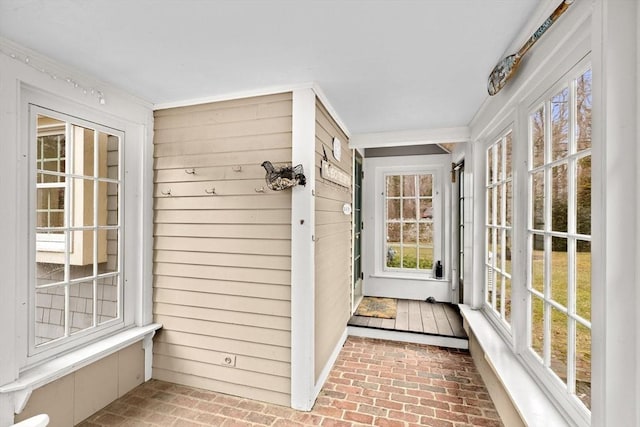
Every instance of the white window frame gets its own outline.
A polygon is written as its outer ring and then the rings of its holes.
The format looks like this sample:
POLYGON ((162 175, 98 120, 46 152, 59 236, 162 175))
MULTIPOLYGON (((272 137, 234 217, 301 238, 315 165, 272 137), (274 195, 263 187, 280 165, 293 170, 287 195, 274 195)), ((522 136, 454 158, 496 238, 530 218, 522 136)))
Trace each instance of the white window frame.
MULTIPOLYGON (((495 290, 497 285, 497 277, 500 276, 501 295, 505 295, 504 278, 511 280, 511 293, 508 298, 511 303, 511 314, 514 309, 513 283, 515 256, 514 243, 514 225, 516 212, 515 199, 515 181, 516 155, 515 124, 510 120, 508 125, 506 126, 485 144, 483 150, 479 153, 483 156, 482 160, 485 166, 483 183, 484 193, 484 220, 483 245, 484 261, 483 265, 484 283, 482 295, 482 305, 485 312, 492 318, 493 322, 505 336, 510 337, 512 333, 512 322, 507 322, 505 315, 505 304, 501 304, 499 313, 495 309, 497 298, 495 290), (506 161, 499 169, 503 173, 498 182, 489 182, 488 151, 505 140, 509 133, 511 137, 511 177, 504 175, 506 171, 506 161), (493 230, 493 244, 498 243, 497 232, 504 230, 511 234, 511 250, 512 256, 510 273, 504 271, 504 259, 496 260, 495 254, 490 254, 487 245, 487 233, 493 230), (498 191, 506 190, 505 183, 510 183, 512 192, 511 207, 511 223, 506 224, 506 194, 501 195, 501 207, 497 210, 497 199, 494 194, 498 191), (489 211, 487 193, 493 191, 491 212, 494 218, 490 221, 487 217, 489 211), (490 285, 493 285, 492 301, 490 305, 487 300, 490 285), (490 279, 489 267, 494 267, 492 276, 490 279), (501 212, 501 218, 497 218, 497 212, 501 212)), ((496 158, 495 150, 492 157, 494 171, 502 160, 496 158)), ((501 238, 500 245, 505 245, 501 238)))
MULTIPOLYGON (((528 259, 527 254, 528 212, 528 114, 532 107, 546 96, 557 93, 569 75, 578 76, 587 68, 590 58, 589 39, 579 38, 570 54, 560 53, 553 65, 538 69, 527 85, 523 87, 496 113, 499 117, 492 119, 479 138, 478 149, 474 149, 474 167, 478 168, 473 193, 478 196, 474 217, 477 223, 483 224, 481 233, 474 232, 474 240, 483 242, 475 247, 473 258, 474 267, 473 306, 482 310, 483 318, 490 327, 490 331, 473 331, 477 334, 484 334, 500 341, 513 352, 514 358, 530 377, 530 382, 536 385, 536 390, 528 390, 524 395, 536 395, 548 400, 548 404, 558 408, 558 416, 571 421, 570 425, 589 426, 591 421, 591 413, 557 381, 551 378, 535 357, 528 352, 528 322, 527 289, 528 259), (486 281, 485 273, 486 249, 486 233, 484 225, 486 221, 486 148, 511 126, 513 130, 512 162, 513 172, 512 283, 512 309, 511 328, 507 327, 484 301, 486 281)), ((512 394, 519 407, 526 407, 530 404, 519 402, 523 390, 506 390, 512 394)), ((592 378, 599 378, 596 365, 592 365, 592 378)), ((498 377, 509 376, 511 373, 498 370, 498 377)), ((525 419, 532 420, 530 412, 525 419)), ((596 292, 592 281, 592 293, 596 292)), ((532 402, 535 407, 540 402, 532 402)))
MULTIPOLYGON (((430 221, 420 222, 420 218, 416 218, 416 231, 419 240, 419 228, 420 224, 432 224, 432 269, 419 269, 419 255, 420 246, 418 241, 413 245, 416 249, 416 268, 400 267, 391 267, 387 265, 387 252, 385 249, 385 260, 383 268, 385 272, 415 273, 430 272, 435 275, 434 271, 437 260, 435 252, 435 240, 436 230, 434 216, 437 211, 434 200, 436 197, 436 176, 432 173, 423 172, 419 173, 410 172, 396 173, 391 172, 384 175, 385 188, 383 196, 384 212, 384 222, 385 246, 386 248, 387 228, 388 223, 397 223, 401 225, 404 223, 403 200, 412 199, 416 202, 416 209, 420 209, 419 200, 420 202, 419 188, 415 188, 415 195, 410 198, 403 195, 389 197, 386 191, 386 182, 388 177, 395 176, 405 177, 406 176, 431 176, 432 182, 432 195, 430 196, 432 213, 430 221), (395 199, 400 200, 400 213, 401 219, 389 221, 387 214, 388 205, 388 201, 395 199)), ((401 240, 399 243, 401 248, 399 255, 402 261, 403 246, 410 246, 405 244, 403 239, 404 234, 401 230, 400 235, 401 240)), ((401 193, 403 190, 404 184, 401 184, 401 193)), ((415 187, 419 187, 414 182, 415 187)))
MULTIPOLYGON (((38 251, 53 252, 65 252, 65 234, 36 233, 36 248, 38 251)), ((64 188, 66 191, 67 183, 38 183, 36 188, 64 188)), ((65 146, 68 146, 68 141, 66 137, 69 133, 66 125, 62 131, 65 136, 65 146)), ((54 135, 60 135, 59 131, 54 130, 47 132, 47 136, 54 135)), ((68 151, 65 152, 65 165, 68 157, 68 151)), ((42 133, 40 131, 37 137, 39 137, 42 133)))
MULTIPOLYGON (((25 165, 24 176, 27 183, 22 191, 27 194, 34 194, 36 187, 36 170, 33 137, 35 137, 35 115, 31 115, 30 108, 43 108, 44 114, 65 121, 69 120, 78 125, 107 132, 120 138, 119 163, 121 182, 118 199, 121 231, 119 242, 120 274, 120 297, 121 305, 118 309, 118 318, 86 331, 78 332, 67 338, 36 347, 34 342, 35 314, 34 307, 35 285, 35 262, 37 250, 35 226, 35 206, 28 202, 23 208, 28 217, 25 227, 29 243, 25 247, 27 257, 25 285, 19 292, 19 298, 27 302, 26 307, 18 311, 18 347, 26 350, 20 353, 17 360, 21 372, 27 372, 32 368, 54 359, 61 354, 81 349, 89 344, 109 337, 137 324, 142 325, 145 316, 142 300, 145 294, 142 287, 142 269, 134 262, 127 262, 126 258, 134 256, 136 250, 123 251, 133 246, 142 247, 143 242, 135 242, 137 232, 127 224, 140 222, 136 216, 140 212, 137 208, 140 204, 133 185, 134 191, 128 191, 129 187, 125 178, 129 175, 126 162, 128 151, 133 157, 140 158, 141 154, 135 153, 141 149, 127 145, 126 136, 126 123, 76 103, 26 87, 22 89, 21 106, 21 132, 25 153, 28 153, 25 165), (125 230, 131 229, 130 236, 125 230), (134 207, 127 210, 128 204, 134 207)), ((30 196, 28 200, 36 200, 30 196)))
POLYGON ((433 178, 433 195, 432 199, 433 219, 433 253, 434 269, 436 261, 447 262, 443 259, 445 252, 443 245, 443 209, 442 196, 444 192, 443 183, 443 172, 442 167, 430 165, 422 166, 399 166, 377 167, 375 171, 375 185, 376 189, 375 206, 375 213, 382 219, 375 229, 374 256, 374 274, 379 277, 394 278, 429 279, 435 279, 435 270, 425 270, 393 268, 386 267, 386 198, 386 177, 390 175, 418 175, 431 174, 433 178))
MULTIPOLYGON (((93 226, 87 227, 72 226, 71 218, 75 209, 84 208, 80 201, 74 200, 73 180, 81 177, 75 175, 71 169, 73 161, 67 162, 65 186, 65 211, 62 258, 62 266, 69 266, 74 252, 73 239, 69 239, 70 231, 84 230, 95 231, 101 229, 115 229, 118 233, 117 256, 118 260, 115 272, 101 274, 97 273, 98 251, 98 241, 94 239, 92 251, 93 255, 93 273, 80 282, 69 279, 65 281, 63 287, 70 287, 74 282, 83 283, 87 279, 94 282, 93 294, 94 306, 92 310, 94 326, 75 332, 70 332, 69 298, 65 298, 64 308, 65 328, 64 336, 39 344, 35 343, 36 327, 35 323, 36 313, 36 287, 35 268, 31 269, 29 292, 29 344, 28 359, 30 364, 34 363, 87 342, 107 335, 124 327, 123 314, 123 277, 122 262, 124 255, 122 224, 124 207, 122 201, 122 197, 118 197, 118 219, 116 228, 107 226, 98 228, 97 220, 99 200, 97 191, 98 183, 112 181, 105 178, 93 178, 94 196, 92 202, 93 226), (115 276, 117 292, 117 305, 115 318, 102 323, 99 322, 97 310, 95 303, 97 287, 95 280, 115 276)), ((98 146, 97 139, 98 132, 114 135, 119 140, 118 159, 118 176, 115 182, 119 183, 119 192, 123 192, 125 187, 122 177, 122 148, 124 144, 124 132, 64 114, 31 103, 28 105, 29 117, 28 144, 33 144, 38 135, 37 124, 37 116, 46 116, 65 122, 65 132, 67 144, 67 158, 73 159, 75 141, 70 131, 77 126, 94 130, 95 139, 93 143, 96 150, 98 146)), ((31 264, 34 268, 43 249, 38 247, 38 239, 41 234, 36 231, 35 204, 30 219, 33 241, 35 241, 35 250, 30 250, 31 264)), ((37 170, 36 162, 32 161, 32 166, 30 190, 34 195, 30 200, 35 200, 37 170)), ((94 152, 91 157, 95 171, 98 165, 94 152)))
MULTIPOLYGON (((530 288, 531 278, 530 255, 530 247, 529 240, 532 234, 531 220, 532 202, 532 192, 529 181, 532 168, 532 161, 529 157, 529 140, 530 136, 529 121, 530 114, 542 104, 554 96, 567 86, 571 87, 574 80, 578 78, 587 70, 592 68, 589 56, 565 68, 565 73, 552 84, 546 86, 544 91, 537 92, 525 101, 521 110, 521 126, 526 127, 527 140, 520 143, 527 147, 528 167, 523 171, 527 181, 526 202, 526 237, 522 239, 521 247, 526 255, 526 298, 522 300, 523 308, 526 312, 526 318, 523 323, 522 340, 519 345, 519 351, 523 361, 555 399, 571 414, 584 422, 589 422, 591 414, 571 392, 562 381, 553 374, 548 367, 544 366, 539 356, 529 347, 531 338, 530 320, 531 312, 529 297, 532 292, 530 288)), ((549 231, 551 219, 549 203, 545 203, 545 239, 551 239, 551 235, 556 233, 549 231)), ((566 232, 559 233, 586 240, 591 241, 590 236, 573 234, 566 232)), ((545 264, 546 272, 544 281, 548 283, 549 277, 550 260, 546 259, 545 264)), ((575 136, 573 125, 569 125, 569 143, 572 144, 575 136)), ((567 358, 571 358, 572 347, 571 342, 571 337, 567 337, 570 342, 567 358)), ((551 196, 546 179, 545 197, 551 196)), ((555 164, 555 161, 546 162, 543 163, 545 172, 548 164, 555 164)), ((570 205, 576 203, 569 196, 567 201, 570 205)), ((546 113, 545 123, 549 124, 549 114, 546 113)), ((566 155, 574 159, 583 155, 568 155, 566 155)), ((575 258, 569 258, 568 263, 575 262, 575 258)), ((571 304, 571 298, 568 294, 568 304, 571 304)), ((571 180, 567 186, 573 187, 571 180)), ((536 230, 536 234, 540 234, 540 230, 536 230)), ((545 322, 547 329, 549 322, 545 322)), ((592 281, 592 294, 594 290, 592 281)), ((549 359, 547 354, 544 359, 549 359)), ((545 132, 551 131, 545 128, 545 132)), ((521 226, 519 232, 523 232, 521 226)), ((592 322, 588 322, 590 328, 592 322)), ((571 179, 569 174, 567 179, 571 179)), ((567 368, 568 372, 571 364, 567 368)), ((568 189, 570 194, 573 192, 568 189)), ((592 204, 592 213, 594 208, 592 204)))

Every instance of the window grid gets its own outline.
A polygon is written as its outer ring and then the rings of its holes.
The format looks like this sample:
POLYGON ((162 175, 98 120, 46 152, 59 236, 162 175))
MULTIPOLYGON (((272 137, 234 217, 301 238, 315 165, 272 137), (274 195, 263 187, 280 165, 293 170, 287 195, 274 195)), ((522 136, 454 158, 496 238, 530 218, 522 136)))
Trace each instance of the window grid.
MULTIPOLYGON (((122 320, 121 241, 121 220, 122 210, 118 203, 121 186, 120 153, 120 138, 98 130, 66 123, 66 165, 56 172, 42 170, 42 162, 36 161, 37 181, 45 180, 45 175, 54 175, 65 189, 64 206, 64 223, 56 227, 43 227, 36 223, 36 234, 57 232, 64 236, 62 257, 52 261, 37 247, 36 276, 34 301, 36 321, 32 340, 31 355, 40 352, 46 347, 57 346, 72 336, 84 336, 96 330, 122 320), (79 255, 90 259, 84 261, 76 259, 79 255), (87 250, 87 256, 76 253, 87 250), (79 234, 82 244, 77 244, 79 234)), ((50 120, 45 115, 37 119, 50 120)))
POLYGON ((66 140, 64 126, 56 126, 38 137, 36 145, 37 190, 38 203, 36 209, 36 219, 37 225, 49 229, 49 233, 39 233, 37 240, 37 244, 40 249, 46 249, 54 251, 62 251, 64 246, 64 236, 60 230, 53 230, 63 226, 64 216, 64 201, 66 197, 66 185, 64 175, 66 160, 66 140))
POLYGON ((485 285, 484 296, 485 302, 499 319, 509 326, 511 321, 511 245, 512 219, 512 188, 513 183, 512 170, 512 131, 510 130, 487 148, 486 155, 486 176, 485 187, 487 204, 486 209, 485 285))
POLYGON ((567 81, 560 90, 537 106, 529 113, 529 186, 528 245, 527 254, 529 267, 527 271, 528 309, 528 347, 540 364, 566 387, 567 392, 575 396, 586 408, 590 409, 590 276, 586 277, 590 269, 590 168, 591 152, 590 143, 591 71, 587 70, 577 78, 567 81))
POLYGON ((387 269, 397 269, 414 271, 419 270, 430 270, 434 267, 433 252, 433 174, 407 174, 405 175, 385 175, 386 190, 385 195, 385 222, 386 244, 385 251, 386 261, 385 265, 387 269))

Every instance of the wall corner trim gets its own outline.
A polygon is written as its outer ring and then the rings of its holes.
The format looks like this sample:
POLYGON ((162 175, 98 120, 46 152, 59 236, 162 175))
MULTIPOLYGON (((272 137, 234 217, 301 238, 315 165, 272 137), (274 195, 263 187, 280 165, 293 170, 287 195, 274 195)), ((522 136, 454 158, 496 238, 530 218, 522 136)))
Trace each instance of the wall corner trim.
POLYGON ((298 410, 310 411, 315 400, 314 387, 314 361, 315 283, 315 246, 314 242, 315 224, 315 132, 316 96, 312 88, 293 90, 292 135, 292 164, 303 164, 307 184, 303 187, 299 186, 292 188, 291 234, 291 407, 298 410))

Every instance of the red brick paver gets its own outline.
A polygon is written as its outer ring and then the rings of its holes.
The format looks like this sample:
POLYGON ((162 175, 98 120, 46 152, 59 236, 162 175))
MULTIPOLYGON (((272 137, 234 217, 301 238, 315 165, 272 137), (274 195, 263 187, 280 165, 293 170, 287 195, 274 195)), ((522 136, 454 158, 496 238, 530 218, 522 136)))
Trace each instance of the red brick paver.
POLYGON ((353 337, 349 337, 336 362, 311 412, 300 412, 288 408, 155 380, 147 382, 84 421, 80 427, 133 426, 215 426, 286 427, 309 426, 334 427, 369 426, 388 427, 438 426, 449 427, 476 426, 502 426, 494 406, 468 352, 431 346, 353 337))

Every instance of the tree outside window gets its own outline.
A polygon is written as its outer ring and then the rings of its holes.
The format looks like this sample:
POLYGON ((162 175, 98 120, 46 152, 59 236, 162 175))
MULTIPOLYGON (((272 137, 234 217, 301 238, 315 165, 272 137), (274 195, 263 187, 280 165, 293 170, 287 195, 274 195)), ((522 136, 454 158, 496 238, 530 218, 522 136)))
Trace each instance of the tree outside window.
POLYGON ((528 242, 528 291, 529 317, 528 322, 529 348, 539 362, 549 370, 583 406, 590 410, 591 372, 591 114, 591 70, 586 70, 538 105, 529 115, 529 188, 530 200, 528 242))
POLYGON ((434 265, 434 199, 433 191, 434 185, 433 174, 408 174, 404 175, 385 175, 385 223, 386 241, 385 245, 386 267, 390 269, 399 269, 415 271, 422 271, 431 270, 434 265))

